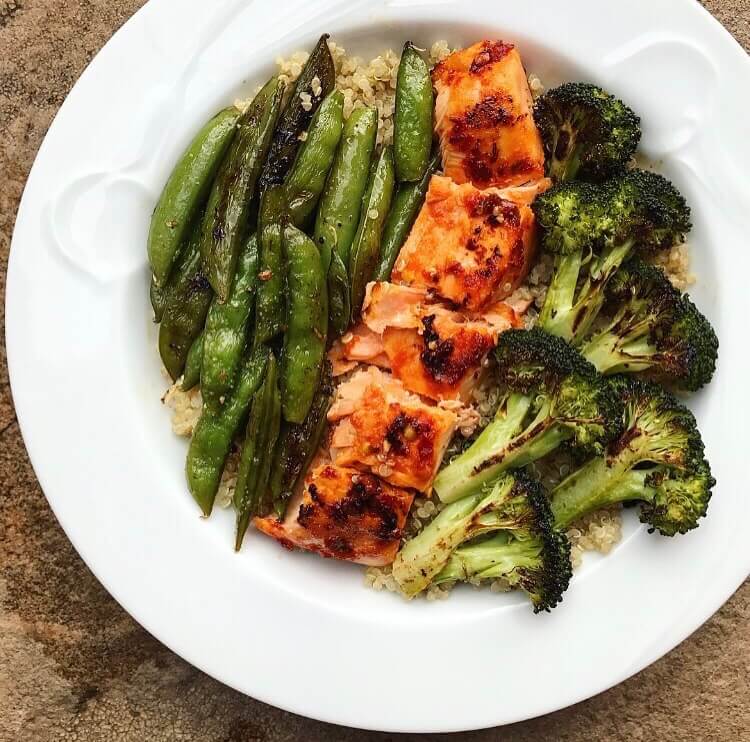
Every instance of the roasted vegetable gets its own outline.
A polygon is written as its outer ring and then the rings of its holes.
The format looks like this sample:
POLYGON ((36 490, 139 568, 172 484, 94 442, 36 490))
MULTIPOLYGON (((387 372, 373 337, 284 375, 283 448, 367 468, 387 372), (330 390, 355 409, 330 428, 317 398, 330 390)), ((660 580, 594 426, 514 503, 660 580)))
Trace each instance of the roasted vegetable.
POLYGON ((601 454, 605 445, 620 433, 621 411, 618 398, 604 378, 573 349, 562 340, 537 329, 529 330, 510 330, 502 334, 495 352, 496 373, 502 399, 494 418, 470 447, 439 473, 433 485, 442 502, 450 502, 479 491, 503 472, 536 461, 566 443, 582 454, 601 454))

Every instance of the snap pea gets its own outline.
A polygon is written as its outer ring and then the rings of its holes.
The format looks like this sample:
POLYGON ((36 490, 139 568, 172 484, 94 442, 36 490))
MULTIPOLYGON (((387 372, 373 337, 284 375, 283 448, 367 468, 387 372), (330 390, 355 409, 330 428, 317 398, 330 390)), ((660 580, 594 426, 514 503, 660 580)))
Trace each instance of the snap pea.
POLYGON ((331 167, 343 129, 343 94, 339 91, 334 91, 324 99, 312 120, 305 140, 298 152, 293 165, 284 182, 284 186, 291 222, 299 227, 304 226, 312 215, 325 185, 326 177, 331 167))
POLYGON ((245 234, 257 181, 270 144, 272 134, 278 115, 283 94, 284 83, 273 77, 261 90, 237 123, 237 133, 219 171, 210 195, 202 227, 201 250, 206 274, 218 297, 219 302, 226 302, 230 291, 238 257, 245 234))
POLYGON ((165 309, 159 329, 159 351, 165 367, 174 381, 183 373, 188 353, 193 343, 203 329, 207 312, 213 296, 213 292, 202 270, 199 246, 200 234, 197 229, 185 250, 173 282, 168 288, 165 309))
POLYGON ((284 339, 281 374, 282 405, 285 420, 292 423, 302 423, 307 415, 317 388, 325 352, 327 329, 327 316, 325 276, 318 249, 309 237, 292 225, 286 225, 283 242, 287 266, 287 327, 284 339))
POLYGON ((253 232, 247 240, 238 260, 238 265, 230 293, 226 302, 222 304, 214 298, 206 318, 203 345, 203 357, 201 371, 201 390, 204 402, 211 408, 217 409, 231 393, 246 343, 247 330, 254 302, 258 270, 258 254, 257 237, 253 232))
POLYGON ((344 124, 341 140, 320 201, 314 232, 314 240, 321 250, 336 251, 347 270, 349 265, 350 248, 357 229, 373 151, 375 146, 377 130, 377 112, 374 108, 364 107, 354 110, 344 124))
POLYGON ((183 391, 188 391, 197 385, 200 380, 203 355, 203 347, 204 333, 201 333, 192 344, 188 353, 185 365, 181 387, 183 391))
POLYGON ((424 174, 429 162, 433 136, 433 91, 429 68, 411 42, 407 42, 403 50, 398 71, 395 103, 394 124, 394 155, 396 174, 399 181, 419 181, 424 174))
POLYGON ((204 406, 190 442, 186 464, 186 474, 190 492, 206 517, 211 513, 225 463, 235 436, 249 407, 254 394, 262 382, 270 352, 264 348, 253 352, 245 361, 240 370, 235 390, 231 398, 220 410, 215 412, 204 406))
POLYGON ((263 383, 255 395, 252 402, 239 464, 234 499, 237 521, 235 550, 239 550, 251 518, 258 515, 266 515, 270 506, 267 501, 266 493, 273 455, 280 428, 281 416, 281 403, 278 385, 277 363, 274 355, 270 352, 263 383))
POLYGON ((188 235, 193 220, 199 209, 203 206, 223 157, 233 137, 240 112, 233 106, 218 113, 200 130, 181 157, 171 174, 161 194, 152 216, 148 238, 148 256, 156 286, 165 286, 181 246, 188 235))
POLYGON ((256 305, 256 313, 254 333, 254 346, 267 343, 283 331, 285 321, 284 294, 283 227, 287 219, 285 195, 282 186, 273 186, 262 194, 258 222, 258 237, 260 261, 256 305))
POLYGON ((393 156, 391 147, 385 147, 373 164, 362 206, 359 226, 353 243, 350 262, 351 308, 353 316, 358 314, 361 308, 367 283, 371 280, 377 265, 383 228, 391 204, 395 182, 393 156))
POLYGON ((350 287, 346 268, 337 253, 332 253, 327 279, 328 310, 329 322, 329 337, 334 338, 339 337, 344 334, 349 325, 351 317, 350 287))
POLYGON ((432 176, 440 167, 441 159, 439 150, 435 150, 424 174, 419 181, 412 183, 400 183, 397 189, 383 230, 380 248, 379 261, 372 280, 379 281, 388 281, 397 257, 424 202, 425 196, 432 176))
POLYGON ((166 304, 167 297, 168 283, 163 286, 159 286, 154 275, 152 273, 150 282, 149 293, 150 301, 152 306, 154 317, 154 322, 159 323, 161 322, 166 304))
POLYGON ((332 400, 333 388, 331 363, 325 361, 320 384, 304 422, 300 424, 284 423, 275 449, 268 490, 276 513, 279 518, 283 517, 288 502, 300 477, 303 476, 320 444, 327 424, 326 416, 332 400))
POLYGON ((335 66, 327 42, 328 34, 324 34, 320 38, 298 77, 277 125, 260 181, 260 187, 262 191, 271 186, 281 184, 293 163, 300 144, 300 136, 307 128, 322 99, 334 89, 335 81, 335 66), (307 110, 301 97, 302 92, 311 95, 310 106, 307 110), (320 85, 319 91, 312 91, 312 80, 317 77, 320 85))

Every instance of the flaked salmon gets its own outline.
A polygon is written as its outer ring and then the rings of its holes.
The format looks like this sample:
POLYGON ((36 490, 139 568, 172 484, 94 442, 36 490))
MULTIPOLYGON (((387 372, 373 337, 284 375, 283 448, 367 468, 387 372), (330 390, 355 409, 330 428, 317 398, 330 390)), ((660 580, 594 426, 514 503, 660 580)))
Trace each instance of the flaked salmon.
POLYGON ((318 553, 325 557, 350 561, 371 566, 382 566, 392 562, 397 552, 406 518, 414 497, 414 493, 391 485, 370 474, 351 468, 324 464, 308 472, 303 487, 288 508, 284 520, 279 520, 273 516, 254 519, 256 527, 288 548, 296 547, 318 553))
POLYGON ((424 492, 429 492, 444 452, 456 428, 457 416, 455 412, 430 405, 406 390, 399 380, 373 366, 356 372, 337 388, 336 397, 328 415, 329 422, 334 424, 330 447, 331 460, 338 466, 353 467, 372 473, 395 486, 412 488, 424 492))
POLYGON ((516 185, 544 177, 544 153, 541 139, 533 118, 533 101, 521 57, 514 45, 498 41, 485 40, 450 55, 433 68, 432 79, 437 93, 435 103, 436 129, 441 144, 444 173, 458 183, 470 182, 479 187, 516 185))

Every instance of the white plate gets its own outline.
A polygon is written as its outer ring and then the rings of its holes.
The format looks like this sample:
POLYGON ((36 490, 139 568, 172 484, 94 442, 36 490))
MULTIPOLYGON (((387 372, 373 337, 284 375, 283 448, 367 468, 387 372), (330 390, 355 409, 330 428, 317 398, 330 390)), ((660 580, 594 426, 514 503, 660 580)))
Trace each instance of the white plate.
POLYGON ((749 255, 745 237, 750 159, 744 91, 750 90, 750 67, 742 49, 692 0, 473 2, 409 0, 362 2, 151 0, 103 49, 71 92, 42 145, 23 197, 13 241, 7 287, 7 348, 16 409, 33 465, 55 513, 84 560, 116 599, 153 635, 207 673, 253 697, 310 717, 360 727, 396 731, 453 731, 509 723, 564 707, 618 683, 663 655, 703 623, 734 591, 750 570, 750 499, 744 489, 749 398, 746 391, 749 255), (691 238, 696 301, 714 322, 723 345, 717 376, 709 389, 692 399, 718 482, 708 518, 695 533, 671 540, 649 535, 630 517, 624 539, 607 559, 588 558, 558 610, 535 617, 524 598, 462 589, 440 605, 365 590, 361 568, 285 551, 269 540, 251 534, 240 557, 233 553, 229 513, 203 521, 187 492, 182 472, 186 444, 173 436, 158 397, 164 392, 148 305, 145 242, 150 211, 175 159, 205 118, 272 72, 275 55, 309 48, 322 31, 363 56, 411 40, 426 46, 441 37, 458 46, 493 35, 518 43, 528 67, 548 83, 581 78, 601 83, 626 99, 644 118, 643 152, 659 161, 692 203, 696 225, 691 238))

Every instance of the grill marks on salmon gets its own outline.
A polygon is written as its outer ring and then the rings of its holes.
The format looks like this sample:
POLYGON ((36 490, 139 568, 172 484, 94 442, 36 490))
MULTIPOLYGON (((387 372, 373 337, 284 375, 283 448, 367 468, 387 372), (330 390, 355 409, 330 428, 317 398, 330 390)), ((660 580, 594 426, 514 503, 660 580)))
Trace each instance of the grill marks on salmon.
POLYGON ((413 488, 421 492, 429 492, 446 448, 457 426, 456 413, 426 403, 406 390, 400 381, 373 366, 369 366, 338 387, 336 398, 328 414, 328 421, 335 424, 331 439, 330 452, 334 465, 358 468, 378 476, 394 486, 413 488))
POLYGON ((413 492, 393 486, 370 474, 355 469, 325 464, 314 469, 307 475, 302 490, 291 504, 283 521, 270 517, 255 519, 255 525, 260 531, 274 538, 288 548, 296 547, 315 552, 325 557, 350 561, 370 566, 382 566, 392 562, 398 550, 405 522, 414 497, 413 492))
POLYGON ((533 119, 533 101, 524 67, 519 52, 513 45, 498 41, 485 40, 450 55, 433 68, 432 77, 437 94, 435 104, 436 131, 441 143, 444 173, 458 183, 470 182, 479 187, 516 185, 544 178, 544 155, 541 138, 533 119))
POLYGON ((335 369, 342 373, 351 369, 349 363, 367 362, 391 370, 407 390, 435 400, 468 400, 481 372, 483 361, 496 343, 498 335, 509 328, 522 326, 521 320, 511 307, 501 302, 487 309, 481 316, 458 312, 444 304, 430 301, 426 291, 388 283, 371 283, 368 287, 362 314, 364 320, 345 336, 331 351, 335 369))
POLYGON ((433 176, 423 206, 397 259, 392 276, 394 282, 428 290, 462 308, 475 311, 510 294, 525 279, 535 253, 536 229, 534 214, 528 203, 528 190, 522 191, 520 201, 511 200, 518 195, 517 189, 505 191, 493 188, 481 190, 469 183, 456 184, 449 177, 433 176))

